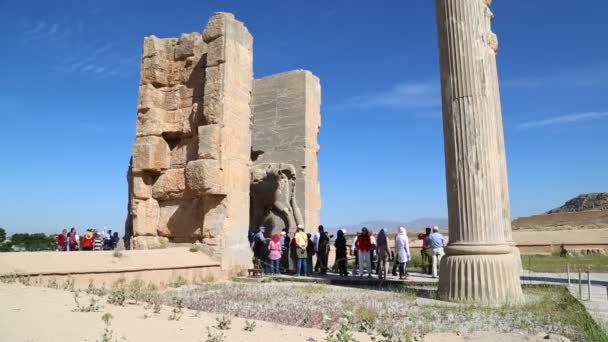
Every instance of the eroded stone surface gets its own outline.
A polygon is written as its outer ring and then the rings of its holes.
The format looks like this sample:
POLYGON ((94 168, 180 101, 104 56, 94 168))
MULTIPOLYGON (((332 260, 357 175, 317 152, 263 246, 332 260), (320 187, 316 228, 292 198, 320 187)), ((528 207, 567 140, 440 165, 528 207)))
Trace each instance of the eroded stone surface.
POLYGON ((129 216, 126 224, 127 236, 133 236, 132 248, 155 248, 166 242, 189 242, 200 241, 205 251, 221 260, 224 266, 249 263, 250 253, 246 236, 249 216, 249 175, 251 140, 251 111, 249 105, 253 80, 252 61, 253 39, 244 25, 228 13, 217 13, 212 16, 204 32, 183 34, 178 38, 159 38, 152 36, 144 38, 142 57, 140 89, 135 142, 129 178, 129 216))
MULTIPOLYGON (((321 122, 320 109, 320 83, 318 78, 308 71, 296 70, 255 80, 252 100, 253 122, 252 159, 256 165, 272 163, 291 164, 295 171, 294 177, 289 180, 294 183, 295 200, 302 214, 302 221, 296 224, 303 224, 308 231, 315 231, 320 222, 320 213, 321 203, 317 156, 319 149, 317 138, 321 122)), ((250 229, 254 230, 263 222, 268 225, 293 225, 296 220, 287 220, 285 215, 271 211, 266 214, 254 213, 250 223, 250 229), (260 215, 268 218, 262 220, 260 215)), ((255 180, 255 173, 261 170, 252 169, 255 180)), ((295 226, 288 227, 293 230, 295 226)))
POLYGON ((520 283, 518 257, 512 245, 504 140, 496 64, 497 39, 490 29, 492 16, 489 6, 490 1, 446 0, 436 0, 442 88, 446 175, 450 240, 440 267, 439 284, 439 296, 445 300, 470 303, 497 304, 520 302, 523 297, 520 283))

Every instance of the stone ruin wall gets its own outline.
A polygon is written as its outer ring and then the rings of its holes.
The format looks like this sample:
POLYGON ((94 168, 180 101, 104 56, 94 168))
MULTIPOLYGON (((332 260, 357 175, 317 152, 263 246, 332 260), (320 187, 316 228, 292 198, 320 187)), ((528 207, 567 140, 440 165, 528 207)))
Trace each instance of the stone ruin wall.
MULTIPOLYGON (((283 169, 293 167, 295 171, 295 201, 293 205, 285 203, 293 211, 297 221, 298 208, 302 219, 296 224, 303 224, 307 231, 314 232, 320 223, 320 213, 321 203, 317 156, 319 149, 317 139, 321 121, 320 107, 321 101, 320 79, 307 70, 295 70, 254 80, 252 104, 253 120, 252 159, 255 166, 283 163, 283 169)), ((265 213, 261 212, 264 208, 260 206, 256 209, 256 201, 252 198, 252 212, 249 230, 255 231, 259 225, 271 226, 275 233, 288 225, 287 221, 276 208, 265 213)), ((252 196, 256 195, 252 187, 252 196)), ((292 231, 297 227, 291 226, 292 231)))
POLYGON ((126 224, 126 234, 133 249, 163 248, 170 243, 189 243, 200 241, 205 252, 221 261, 224 266, 250 263, 250 252, 246 230, 260 223, 258 219, 249 219, 255 208, 282 207, 291 210, 292 224, 286 224, 281 217, 268 225, 275 227, 303 224, 312 232, 320 222, 320 191, 317 160, 318 146, 317 137, 320 126, 320 81, 310 71, 296 70, 253 81, 252 58, 253 39, 243 24, 227 13, 216 13, 209 21, 203 33, 182 34, 180 38, 159 38, 152 36, 144 38, 135 143, 128 175, 129 185, 129 213, 126 224))
POLYGON ((243 24, 227 13, 216 13, 209 21, 203 33, 184 34, 179 38, 162 39, 152 36, 144 38, 136 134, 128 176, 129 182, 129 213, 126 225, 126 235, 131 237, 132 248, 141 249, 156 248, 169 242, 184 242, 201 241, 205 251, 220 260, 224 266, 245 263, 249 260, 248 243, 242 228, 249 225, 249 185, 251 134, 251 111, 249 105, 253 80, 252 53, 253 38, 243 24))

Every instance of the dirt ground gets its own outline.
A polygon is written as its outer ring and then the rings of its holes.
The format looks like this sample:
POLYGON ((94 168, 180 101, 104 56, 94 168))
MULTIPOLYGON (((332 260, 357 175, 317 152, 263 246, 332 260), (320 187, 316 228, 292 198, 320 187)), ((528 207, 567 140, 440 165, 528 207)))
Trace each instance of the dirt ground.
MULTIPOLYGON (((99 312, 74 312, 73 292, 15 284, 0 284, 0 334, 2 341, 69 341, 101 341, 105 326, 101 319, 102 315, 107 312, 112 313, 111 328, 114 337, 119 341, 207 341, 207 327, 217 326, 216 319, 218 315, 201 312, 196 316, 194 312, 186 310, 180 321, 168 320, 172 308, 164 307, 159 314, 152 314, 142 306, 134 305, 118 306, 102 303, 103 307, 99 312)), ((254 332, 244 331, 245 319, 232 318, 231 329, 221 331, 212 327, 212 334, 223 333, 226 341, 325 341, 326 335, 324 330, 286 326, 257 320, 254 332)), ((548 339, 544 335, 528 336, 513 334, 494 334, 489 331, 468 336, 458 336, 454 334, 429 334, 422 341, 432 342, 441 341, 449 342, 472 341, 567 341, 556 337, 548 339)), ((362 333, 355 333, 354 337, 359 341, 371 341, 370 337, 362 333)), ((87 297, 81 295, 81 303, 88 303, 87 297)))

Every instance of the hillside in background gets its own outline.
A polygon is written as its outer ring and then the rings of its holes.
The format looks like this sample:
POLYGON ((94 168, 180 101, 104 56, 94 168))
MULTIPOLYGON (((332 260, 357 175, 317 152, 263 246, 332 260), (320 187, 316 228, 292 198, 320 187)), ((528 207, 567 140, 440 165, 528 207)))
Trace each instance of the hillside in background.
POLYGON ((595 211, 598 210, 608 210, 608 193, 590 193, 588 194, 583 194, 576 197, 567 201, 563 206, 550 210, 545 214, 550 214, 570 212, 595 211))
POLYGON ((514 230, 568 230, 591 229, 597 229, 608 228, 608 193, 591 193, 580 195, 567 201, 563 206, 551 210, 544 214, 518 218, 511 223, 514 230))

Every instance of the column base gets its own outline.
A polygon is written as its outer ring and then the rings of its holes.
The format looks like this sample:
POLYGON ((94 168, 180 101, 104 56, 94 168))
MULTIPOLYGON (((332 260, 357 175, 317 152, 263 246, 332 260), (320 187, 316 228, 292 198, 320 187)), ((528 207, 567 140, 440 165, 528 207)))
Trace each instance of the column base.
POLYGON ((506 246, 506 253, 502 253, 504 248, 492 248, 495 246, 475 246, 471 255, 461 249, 454 253, 450 253, 450 247, 447 247, 447 255, 442 258, 440 267, 438 292, 440 299, 453 302, 477 304, 496 304, 519 303, 523 301, 523 295, 521 287, 519 269, 514 257, 514 250, 506 246), (487 254, 479 253, 481 249, 487 249, 487 254))
POLYGON ((523 267, 522 263, 521 256, 519 249, 514 242, 511 243, 512 249, 512 254, 516 262, 518 271, 521 272, 523 271, 523 267))

